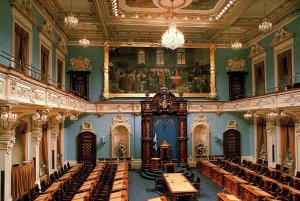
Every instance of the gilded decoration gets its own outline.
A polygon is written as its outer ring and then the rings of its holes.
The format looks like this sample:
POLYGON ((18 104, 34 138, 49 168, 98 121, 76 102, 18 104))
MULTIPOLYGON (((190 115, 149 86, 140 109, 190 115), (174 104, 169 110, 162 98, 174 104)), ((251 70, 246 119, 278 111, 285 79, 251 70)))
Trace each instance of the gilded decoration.
POLYGON ((275 34, 272 40, 271 47, 276 45, 289 39, 293 37, 293 34, 288 32, 283 28, 285 27, 283 27, 279 29, 275 34))
POLYGON ((167 87, 171 93, 178 97, 180 93, 185 97, 203 97, 215 99, 217 96, 215 81, 215 46, 212 44, 207 45, 207 47, 195 48, 180 48, 174 51, 159 47, 150 47, 145 44, 145 46, 128 46, 128 44, 118 43, 110 43, 107 41, 103 44, 104 50, 104 86, 102 95, 104 99, 119 97, 145 97, 148 93, 151 98, 163 87, 167 87), (170 59, 179 54, 182 55, 184 62, 178 63, 177 59, 170 59), (154 58, 158 53, 162 59, 144 59, 152 56, 154 58), (173 62, 165 63, 166 59, 173 62))
POLYGON ((91 71, 91 60, 89 58, 85 58, 80 57, 76 58, 72 58, 69 60, 71 71, 91 71))
POLYGON ((242 71, 246 71, 245 64, 245 60, 241 59, 229 59, 227 62, 226 70, 230 72, 234 72, 238 71, 236 72, 242 71))
POLYGON ((258 42, 254 44, 251 48, 249 56, 251 58, 265 51, 266 50, 262 47, 261 46, 259 43, 260 42, 258 42))
POLYGON ((80 127, 80 132, 84 132, 88 131, 89 132, 93 132, 92 123, 90 122, 85 122, 81 124, 80 127))
POLYGON ((226 130, 233 129, 237 130, 238 125, 237 122, 238 121, 233 120, 229 120, 226 125, 226 130))

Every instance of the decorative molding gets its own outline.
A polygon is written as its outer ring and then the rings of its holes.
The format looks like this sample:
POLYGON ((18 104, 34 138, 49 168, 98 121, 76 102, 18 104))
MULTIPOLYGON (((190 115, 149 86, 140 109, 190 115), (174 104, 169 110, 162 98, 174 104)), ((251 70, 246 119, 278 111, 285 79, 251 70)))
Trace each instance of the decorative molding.
POLYGON ((272 42, 270 46, 273 47, 293 37, 294 36, 293 34, 286 31, 284 27, 283 27, 279 29, 275 34, 272 40, 272 42))
POLYGON ((90 122, 85 122, 81 124, 80 127, 80 133, 85 132, 93 132, 92 123, 90 122))
POLYGON ((78 58, 72 58, 69 60, 70 68, 71 71, 91 71, 91 60, 88 58, 83 58, 79 56, 78 58))
POLYGON ((265 50, 263 47, 261 47, 259 42, 256 43, 252 46, 250 51, 249 58, 252 58, 266 51, 265 50))
POLYGON ((226 71, 233 72, 237 72, 244 71, 242 72, 246 71, 245 63, 246 63, 244 59, 239 59, 235 58, 237 59, 229 59, 227 62, 226 71))
POLYGON ((18 20, 22 21, 22 24, 27 25, 25 26, 36 24, 37 21, 35 16, 34 13, 32 3, 31 1, 15 0, 10 0, 10 5, 13 6, 14 10, 14 16, 19 19, 18 20), (29 22, 31 23, 28 23, 29 22))
POLYGON ((238 126, 238 124, 236 120, 229 120, 226 124, 226 131, 230 129, 234 129, 237 130, 238 126))
POLYGON ((53 43, 55 42, 55 38, 52 24, 48 21, 45 21, 43 25, 42 26, 38 28, 38 31, 43 33, 44 36, 53 43))

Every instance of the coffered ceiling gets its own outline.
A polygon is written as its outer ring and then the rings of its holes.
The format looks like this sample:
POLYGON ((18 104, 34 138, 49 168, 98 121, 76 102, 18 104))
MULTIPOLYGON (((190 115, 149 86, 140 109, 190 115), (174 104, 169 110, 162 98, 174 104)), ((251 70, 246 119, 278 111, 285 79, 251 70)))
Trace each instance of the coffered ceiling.
MULTIPOLYGON (((170 0, 116 0, 117 10, 117 16, 114 12, 112 0, 33 0, 53 21, 65 35, 70 43, 76 44, 79 39, 86 35, 92 44, 98 44, 104 41, 138 43, 140 42, 159 45, 162 34, 166 31, 172 17, 172 5, 170 0), (64 25, 64 17, 72 11, 79 19, 79 25, 74 28, 70 28, 64 25)), ((300 0, 174 0, 173 5, 173 14, 178 28, 185 36, 186 44, 193 45, 197 45, 213 43, 220 46, 227 46, 235 39, 239 38, 244 45, 249 45, 258 38, 264 35, 258 31, 258 26, 264 17, 272 22, 275 29, 280 27, 299 14, 300 0)))

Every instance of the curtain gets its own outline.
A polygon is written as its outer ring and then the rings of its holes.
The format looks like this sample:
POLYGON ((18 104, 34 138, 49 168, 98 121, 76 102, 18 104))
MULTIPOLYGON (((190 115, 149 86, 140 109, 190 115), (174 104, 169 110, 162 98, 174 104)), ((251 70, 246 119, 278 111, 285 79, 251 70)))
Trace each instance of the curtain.
POLYGON ((16 24, 15 33, 15 47, 14 58, 16 65, 17 63, 16 67, 18 68, 20 57, 20 46, 21 36, 18 31, 17 25, 16 24))
POLYGON ((263 120, 262 118, 258 118, 257 121, 257 151, 256 149, 257 153, 257 157, 259 157, 259 152, 260 154, 261 147, 263 143, 262 141, 263 137, 263 120))
POLYGON ((295 131, 293 121, 291 121, 288 126, 288 130, 289 142, 290 149, 292 161, 293 161, 292 164, 292 168, 294 171, 295 159, 295 131))
POLYGON ((34 167, 34 163, 30 163, 22 166, 16 167, 12 167, 11 174, 11 181, 12 189, 11 187, 12 198, 15 200, 22 198, 27 192, 30 197, 30 193, 29 193, 32 188, 34 188, 35 180, 35 174, 34 167))
POLYGON ((48 128, 47 124, 44 124, 43 127, 43 132, 42 143, 43 145, 42 150, 43 158, 45 163, 46 169, 46 175, 48 175, 49 171, 49 164, 48 149, 48 134, 47 132, 48 128))
POLYGON ((58 133, 59 131, 57 142, 57 151, 59 156, 58 161, 59 165, 63 166, 61 165, 63 164, 62 157, 62 149, 61 145, 62 147, 61 142, 62 133, 61 130, 61 124, 59 125, 59 129, 58 133))
POLYGON ((290 117, 282 117, 280 120, 280 131, 281 139, 281 143, 280 148, 281 146, 280 159, 282 165, 284 161, 284 157, 286 153, 287 145, 288 126, 289 123, 291 119, 290 117))
POLYGON ((21 70, 24 71, 25 71, 27 67, 26 65, 28 62, 27 56, 28 54, 27 50, 28 48, 28 38, 27 34, 26 34, 22 36, 21 41, 21 48, 20 52, 21 50, 22 59, 22 63, 21 70))

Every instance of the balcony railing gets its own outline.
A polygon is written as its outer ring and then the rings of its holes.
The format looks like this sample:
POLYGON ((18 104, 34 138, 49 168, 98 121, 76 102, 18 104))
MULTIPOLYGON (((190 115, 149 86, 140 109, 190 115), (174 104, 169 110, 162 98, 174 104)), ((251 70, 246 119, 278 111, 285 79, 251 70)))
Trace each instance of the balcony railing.
POLYGON ((53 79, 45 73, 42 72, 37 68, 29 64, 17 59, 12 55, 2 50, 0 50, 0 64, 4 64, 1 66, 4 67, 10 68, 16 71, 25 75, 26 76, 39 81, 45 84, 47 84, 55 87, 58 89, 68 93, 74 94, 74 95, 84 99, 87 100, 87 97, 86 97, 82 94, 69 88, 53 79))

